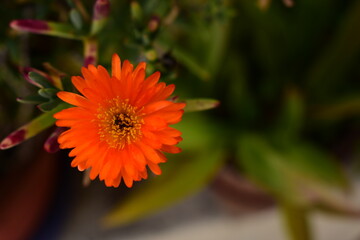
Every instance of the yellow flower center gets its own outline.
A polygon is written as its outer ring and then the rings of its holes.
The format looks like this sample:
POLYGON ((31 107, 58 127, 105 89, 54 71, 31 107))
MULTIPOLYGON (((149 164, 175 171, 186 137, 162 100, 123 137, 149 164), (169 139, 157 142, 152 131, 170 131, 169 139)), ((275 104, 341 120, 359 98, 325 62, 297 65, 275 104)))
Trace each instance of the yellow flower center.
POLYGON ((133 106, 128 103, 128 99, 124 100, 119 98, 115 98, 110 100, 104 105, 99 107, 97 116, 99 129, 99 136, 102 141, 106 141, 111 148, 122 149, 128 144, 134 142, 142 136, 141 127, 144 122, 142 118, 143 114, 139 114, 138 108, 133 106))

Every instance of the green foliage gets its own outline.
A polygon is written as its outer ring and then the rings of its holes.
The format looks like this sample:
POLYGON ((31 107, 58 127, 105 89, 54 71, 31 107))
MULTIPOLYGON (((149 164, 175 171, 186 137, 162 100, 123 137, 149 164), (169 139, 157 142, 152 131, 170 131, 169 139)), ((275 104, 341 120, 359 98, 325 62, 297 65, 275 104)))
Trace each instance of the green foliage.
POLYGON ((189 99, 184 101, 186 104, 184 111, 189 112, 199 111, 211 109, 219 106, 220 102, 218 100, 210 99, 189 99))
MULTIPOLYGON (((299 239, 309 239, 311 235, 306 215, 314 208, 345 214, 359 216, 359 211, 347 201, 343 192, 352 188, 344 170, 358 163, 360 137, 358 133, 360 83, 359 79, 360 39, 359 29, 360 5, 359 1, 295 0, 293 8, 287 8, 279 1, 272 1, 266 10, 260 9, 254 1, 217 0, 205 1, 200 0, 172 1, 149 0, 135 1, 111 1, 110 12, 98 7, 96 16, 92 1, 68 1, 67 7, 59 6, 57 1, 49 1, 33 9, 34 18, 49 29, 27 29, 19 21, 12 24, 13 29, 52 36, 48 37, 33 35, 28 38, 8 29, 8 25, 14 18, 21 19, 26 9, 21 3, 5 1, 4 6, 0 11, 4 19, 0 24, 7 31, 1 32, 0 49, 0 79, 1 95, 6 111, 1 111, 0 122, 11 124, 9 119, 25 119, 23 112, 12 100, 18 95, 26 94, 34 89, 23 87, 16 69, 30 66, 38 67, 46 60, 70 76, 80 74, 80 66, 84 64, 97 63, 110 67, 109 61, 113 53, 119 53, 123 59, 129 59, 133 62, 147 61, 147 70, 152 71, 161 70, 163 80, 176 84, 176 95, 187 102, 186 112, 209 109, 219 105, 217 109, 205 112, 202 119, 186 116, 180 126, 184 133, 183 152, 163 166, 164 174, 138 186, 106 219, 108 225, 125 224, 157 211, 204 187, 210 180, 227 156, 233 156, 240 167, 239 174, 244 174, 266 189, 281 204, 292 235, 299 235, 299 239), (342 159, 353 155, 354 161, 345 163, 342 159), (142 204, 145 198, 150 204, 142 204)), ((50 115, 57 103, 56 92, 70 84, 59 71, 48 71, 53 82, 49 82, 45 76, 31 72, 28 77, 40 88, 39 95, 21 98, 17 101, 38 104, 46 112, 43 128, 51 125, 50 115)), ((41 130, 38 126, 28 128, 41 130)))
POLYGON ((187 196, 203 188, 212 178, 222 165, 224 159, 223 142, 216 140, 212 134, 208 134, 213 130, 207 126, 203 126, 204 118, 188 117, 182 123, 177 126, 183 133, 183 137, 190 140, 182 144, 183 150, 183 154, 172 157, 167 163, 162 166, 162 175, 156 177, 144 183, 133 191, 114 209, 104 218, 104 226, 111 227, 130 223, 175 203, 187 196))
POLYGON ((83 21, 80 13, 77 9, 71 9, 69 15, 70 13, 70 19, 72 23, 75 27, 75 28, 79 30, 81 29, 83 25, 83 21))
POLYGON ((257 135, 245 134, 239 139, 239 145, 238 160, 250 177, 270 191, 278 198, 290 202, 310 206, 314 201, 318 201, 317 196, 329 191, 333 191, 333 188, 343 190, 347 185, 344 175, 330 157, 318 150, 310 146, 299 143, 295 145, 288 145, 286 149, 279 150, 275 148, 264 139, 257 135))
POLYGON ((57 103, 51 106, 45 106, 47 111, 34 119, 28 123, 22 126, 16 130, 4 139, 0 144, 0 149, 7 149, 17 145, 30 138, 38 134, 51 126, 55 123, 55 119, 53 117, 54 114, 64 109, 69 107, 69 104, 63 103, 57 103))

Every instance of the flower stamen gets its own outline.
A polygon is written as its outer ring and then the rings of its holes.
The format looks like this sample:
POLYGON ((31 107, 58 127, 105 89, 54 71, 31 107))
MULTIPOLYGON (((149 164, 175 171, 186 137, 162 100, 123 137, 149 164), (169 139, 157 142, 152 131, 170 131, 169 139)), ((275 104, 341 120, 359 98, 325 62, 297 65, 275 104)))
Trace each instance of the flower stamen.
POLYGON ((97 114, 99 130, 99 136, 102 141, 106 141, 111 148, 122 149, 128 144, 132 143, 139 139, 142 135, 141 128, 144 122, 142 118, 142 114, 138 113, 137 108, 129 104, 129 99, 123 100, 119 98, 115 98, 108 101, 105 105, 98 108, 98 114, 97 114))

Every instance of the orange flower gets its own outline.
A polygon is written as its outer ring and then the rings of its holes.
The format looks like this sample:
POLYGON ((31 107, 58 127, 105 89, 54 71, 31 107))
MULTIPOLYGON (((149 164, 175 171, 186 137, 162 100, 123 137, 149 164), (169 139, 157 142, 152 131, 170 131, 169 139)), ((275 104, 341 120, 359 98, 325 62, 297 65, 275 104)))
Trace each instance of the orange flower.
POLYGON ((162 174, 158 164, 167 161, 163 152, 172 153, 178 153, 182 150, 176 146, 182 139, 181 132, 168 126, 179 122, 183 114, 184 103, 176 103, 166 100, 173 92, 176 87, 172 84, 158 83, 160 73, 156 72, 145 79, 145 72, 146 64, 142 61, 133 71, 133 66, 129 61, 125 60, 122 66, 119 56, 114 54, 112 58, 112 76, 110 76, 104 67, 90 65, 86 68, 82 68, 83 78, 78 76, 72 77, 72 83, 83 96, 74 93, 62 91, 57 94, 60 99, 75 106, 64 110, 54 115, 57 120, 55 125, 70 128, 59 136, 58 141, 61 148, 73 148, 68 155, 74 158, 71 165, 82 171, 91 167, 90 177, 93 181, 99 174, 100 181, 104 179, 106 186, 118 187, 123 178, 127 187, 132 187, 133 181, 139 181, 147 178, 147 165, 155 175, 162 174))

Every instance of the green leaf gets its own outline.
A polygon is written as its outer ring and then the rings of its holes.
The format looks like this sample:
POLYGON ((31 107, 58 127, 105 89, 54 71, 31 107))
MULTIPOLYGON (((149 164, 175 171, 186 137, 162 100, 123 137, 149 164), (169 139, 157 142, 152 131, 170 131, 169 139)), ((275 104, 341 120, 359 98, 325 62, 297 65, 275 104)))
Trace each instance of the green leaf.
POLYGON ((17 101, 21 103, 30 104, 37 104, 42 103, 48 100, 42 97, 37 94, 36 95, 32 95, 20 98, 17 98, 17 101))
POLYGON ((66 1, 70 8, 74 8, 75 6, 74 2, 72 1, 74 0, 68 0, 66 1))
POLYGON ((56 99, 57 97, 56 95, 59 90, 52 88, 43 88, 38 90, 38 94, 42 97, 49 99, 56 99))
POLYGON ((320 184, 329 185, 337 188, 344 189, 348 187, 348 183, 344 173, 341 169, 339 165, 336 164, 335 159, 333 159, 325 153, 314 147, 310 145, 297 143, 297 144, 289 147, 283 151, 283 155, 289 165, 297 171, 302 172, 303 178, 316 179, 320 184))
POLYGON ((33 120, 29 123, 21 127, 12 133, 3 140, 0 144, 0 149, 7 149, 13 147, 30 138, 34 136, 54 124, 55 120, 52 115, 63 109, 70 107, 70 105, 65 103, 60 103, 57 107, 50 111, 42 114, 33 120))
POLYGON ((278 198, 290 203, 299 204, 312 205, 320 202, 326 205, 331 205, 335 202, 339 202, 337 199, 339 194, 344 194, 343 190, 347 188, 347 180, 344 174, 331 158, 317 149, 308 145, 300 144, 289 146, 281 151, 274 148, 264 139, 258 135, 243 135, 239 142, 238 160, 246 172, 251 178, 264 187, 278 198))
POLYGON ((213 99, 207 99, 203 98, 205 99, 190 99, 183 101, 186 103, 186 107, 184 109, 185 112, 190 112, 201 111, 210 109, 218 107, 220 104, 221 103, 217 100, 213 99))
POLYGON ((44 112, 48 112, 55 108, 56 107, 60 104, 60 101, 58 100, 50 100, 49 102, 43 103, 39 105, 38 106, 39 109, 44 112))
POLYGON ((332 121, 343 120, 343 119, 357 115, 360 115, 360 98, 357 96, 353 97, 350 97, 347 99, 342 100, 335 103, 329 104, 324 105, 315 107, 311 116, 314 120, 321 121, 332 121))
POLYGON ((45 77, 36 72, 29 72, 28 76, 29 76, 30 79, 39 85, 39 87, 44 88, 51 88, 53 87, 49 80, 45 77))
POLYGON ((149 215, 178 201, 202 188, 211 180, 213 176, 222 165, 224 158, 224 153, 222 149, 222 143, 215 140, 214 132, 209 129, 209 125, 204 124, 203 119, 195 118, 189 118, 178 128, 183 132, 184 144, 182 144, 183 152, 179 154, 170 156, 168 162, 162 165, 162 175, 147 180, 134 188, 130 195, 125 199, 104 218, 103 222, 106 227, 111 227, 130 223, 149 215), (191 139, 193 135, 195 139, 191 139))
POLYGON ((304 120, 304 105, 302 97, 298 91, 294 88, 289 88, 291 89, 287 89, 283 103, 284 103, 278 119, 277 126, 274 130, 275 134, 282 143, 287 143, 292 142, 297 139, 300 133, 304 120))
POLYGON ((60 23, 48 21, 29 19, 22 19, 20 20, 15 20, 10 23, 10 25, 13 29, 24 32, 28 32, 46 35, 59 37, 73 39, 81 39, 81 36, 77 35, 76 30, 76 29, 69 24, 60 23))
MULTIPOLYGON (((210 72, 205 69, 204 66, 199 65, 197 60, 194 59, 191 54, 177 47, 176 49, 172 49, 172 54, 176 59, 177 60, 189 69, 194 74, 202 80, 204 80, 205 81, 210 79, 210 72)), ((165 44, 164 44, 165 46, 167 45, 165 44)))
POLYGON ((323 53, 319 57, 309 72, 308 78, 306 80, 313 93, 319 95, 319 89, 321 89, 321 95, 331 95, 331 91, 342 85, 344 80, 348 77, 348 73, 352 68, 356 68, 356 61, 360 52, 360 33, 353 29, 359 29, 360 25, 360 1, 354 1, 349 4, 347 12, 343 13, 344 18, 336 26, 337 28, 333 37, 321 52, 323 53))
POLYGON ((79 36, 75 28, 69 24, 50 22, 49 21, 50 31, 46 33, 43 33, 50 36, 63 37, 61 38, 75 39, 79 40, 82 39, 82 36, 79 36))
POLYGON ((239 142, 238 155, 237 161, 244 169, 246 173, 249 177, 272 193, 279 196, 285 195, 285 197, 296 197, 295 190, 289 181, 283 174, 284 171, 282 165, 283 160, 281 156, 272 149, 265 140, 258 136, 254 135, 246 134, 241 137, 239 142))
POLYGON ((70 12, 69 16, 70 14, 70 19, 72 23, 75 27, 75 28, 79 30, 81 29, 83 25, 82 18, 80 13, 77 9, 73 8, 73 10, 72 8, 70 12))
POLYGON ((104 222, 105 226, 110 227, 130 223, 157 211, 172 204, 193 193, 206 185, 221 165, 223 153, 218 149, 214 149, 205 153, 183 152, 181 159, 177 157, 164 165, 163 170, 163 175, 157 177, 153 179, 149 179, 147 183, 137 189, 105 217, 104 222))
POLYGON ((143 17, 143 14, 142 9, 138 2, 137 1, 133 1, 130 3, 131 17, 132 17, 134 21, 138 23, 142 21, 143 17))
POLYGON ((45 62, 47 63, 43 63, 43 64, 45 68, 48 72, 50 76, 50 78, 52 85, 56 87, 57 89, 64 90, 62 81, 62 77, 66 76, 66 74, 57 69, 50 64, 51 63, 45 62))

